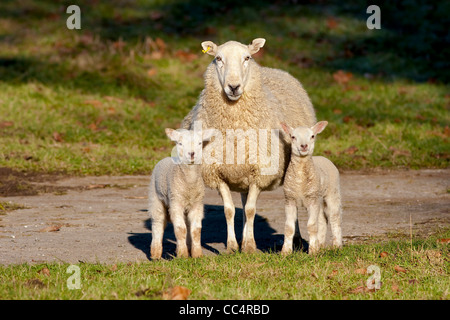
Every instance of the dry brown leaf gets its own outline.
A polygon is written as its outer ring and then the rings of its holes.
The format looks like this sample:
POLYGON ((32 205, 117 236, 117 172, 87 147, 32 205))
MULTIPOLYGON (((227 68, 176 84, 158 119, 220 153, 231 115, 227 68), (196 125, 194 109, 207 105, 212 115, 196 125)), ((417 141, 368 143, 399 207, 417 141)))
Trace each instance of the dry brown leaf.
POLYGON ((197 56, 199 55, 189 52, 190 51, 179 50, 175 52, 175 56, 181 60, 181 61, 186 62, 191 62, 199 57, 197 56))
POLYGON ((365 268, 358 268, 360 269, 357 269, 356 268, 355 273, 361 274, 365 274, 367 273, 367 269, 365 268))
POLYGON ((338 274, 338 271, 336 270, 332 270, 332 271, 327 277, 327 279, 331 279, 338 274))
POLYGON ((438 243, 442 243, 446 244, 450 243, 450 238, 441 238, 443 239, 438 239, 437 241, 438 243))
POLYGON ((340 84, 346 84, 353 78, 353 74, 350 72, 346 72, 342 70, 339 70, 333 74, 333 77, 336 82, 340 84))
POLYGON ((158 72, 156 68, 151 68, 147 71, 147 75, 151 77, 157 74, 158 72))
POLYGON ((342 110, 340 109, 333 109, 333 113, 336 114, 342 114, 342 110))
POLYGON ((412 284, 417 284, 419 281, 416 279, 411 279, 407 281, 409 282, 407 283, 412 284))
POLYGON ((384 251, 380 253, 380 257, 383 258, 390 256, 388 255, 390 254, 384 251))
POLYGON ((342 151, 342 153, 348 154, 351 155, 358 151, 359 149, 355 146, 350 146, 350 147, 342 151))
POLYGON ((335 29, 337 28, 339 24, 337 19, 333 17, 328 17, 326 23, 328 28, 331 29, 335 29))
POLYGON ((14 122, 10 121, 1 121, 0 124, 0 128, 4 128, 13 126, 14 124, 14 122))
POLYGON ((54 133, 53 131, 52 138, 57 142, 62 142, 63 140, 62 135, 59 133, 55 131, 54 133))
POLYGON ((312 271, 311 276, 317 279, 319 278, 317 274, 314 272, 313 273, 312 271))
POLYGON ((394 268, 395 271, 398 272, 407 273, 407 270, 404 268, 398 265, 397 264, 394 268))
POLYGON ((398 293, 402 293, 402 290, 400 290, 397 284, 393 284, 391 288, 393 292, 398 293))
POLYGON ((50 276, 50 272, 48 268, 46 267, 45 267, 38 272, 38 273, 46 276, 50 276))
POLYGON ((85 100, 84 102, 85 104, 89 104, 93 106, 98 108, 102 106, 104 104, 101 101, 97 100, 85 100))
POLYGON ((39 232, 55 232, 60 230, 62 226, 63 225, 52 225, 50 226, 49 226, 45 228, 39 230, 39 232))
POLYGON ((167 290, 163 293, 163 298, 167 300, 187 300, 191 292, 192 291, 187 288, 182 286, 176 286, 167 290))

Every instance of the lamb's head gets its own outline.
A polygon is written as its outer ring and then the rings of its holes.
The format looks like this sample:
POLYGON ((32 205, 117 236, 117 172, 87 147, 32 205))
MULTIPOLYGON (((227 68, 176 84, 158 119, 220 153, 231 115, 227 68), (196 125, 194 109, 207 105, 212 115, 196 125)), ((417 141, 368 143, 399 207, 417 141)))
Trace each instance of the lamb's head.
POLYGON ((213 133, 213 130, 208 130, 200 131, 180 129, 176 130, 168 128, 165 129, 166 134, 172 141, 176 142, 176 153, 173 157, 177 159, 177 162, 184 164, 200 164, 202 159, 202 147, 204 141, 209 141, 213 133))
POLYGON ((313 154, 316 136, 324 130, 328 123, 327 121, 320 121, 310 128, 301 126, 296 128, 295 129, 284 123, 280 123, 284 131, 290 137, 292 149, 292 154, 303 157, 313 154))
POLYGON ((245 45, 235 41, 229 41, 219 46, 211 41, 206 41, 201 44, 205 52, 215 57, 214 62, 218 76, 218 80, 224 92, 229 100, 236 101, 241 97, 244 92, 246 86, 249 79, 249 73, 252 62, 252 55, 258 52, 265 44, 265 39, 261 38, 258 38, 253 40, 251 44, 245 45))

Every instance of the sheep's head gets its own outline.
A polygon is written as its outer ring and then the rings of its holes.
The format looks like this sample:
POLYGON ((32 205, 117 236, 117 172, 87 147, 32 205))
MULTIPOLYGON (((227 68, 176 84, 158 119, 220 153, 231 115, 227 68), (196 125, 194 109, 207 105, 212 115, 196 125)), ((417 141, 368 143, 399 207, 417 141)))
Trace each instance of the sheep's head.
POLYGON ((201 44, 205 53, 207 53, 215 57, 214 61, 216 68, 220 84, 229 100, 236 101, 242 96, 249 78, 249 68, 252 58, 251 56, 259 51, 265 44, 265 39, 261 38, 258 38, 253 40, 250 45, 244 45, 235 41, 229 41, 219 46, 211 41, 206 41, 201 44))
POLYGON ((203 141, 209 141, 213 133, 213 130, 208 130, 200 131, 180 129, 176 130, 168 128, 165 129, 166 134, 172 141, 176 142, 176 154, 174 154, 174 158, 176 158, 178 163, 187 164, 201 164, 203 141))
POLYGON ((285 133, 290 137, 292 148, 292 153, 295 155, 304 157, 313 154, 315 144, 316 136, 324 130, 328 123, 327 121, 320 121, 310 128, 301 126, 296 128, 295 129, 284 123, 280 123, 285 133))

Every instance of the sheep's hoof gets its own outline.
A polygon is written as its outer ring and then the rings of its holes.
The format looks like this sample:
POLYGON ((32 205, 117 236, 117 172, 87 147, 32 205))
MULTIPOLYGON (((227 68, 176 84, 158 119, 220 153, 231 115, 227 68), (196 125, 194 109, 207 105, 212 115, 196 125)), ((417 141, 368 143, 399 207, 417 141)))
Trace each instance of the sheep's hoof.
POLYGON ((242 252, 247 253, 252 253, 256 252, 256 244, 254 240, 252 241, 244 241, 242 245, 242 252))
POLYGON ((226 252, 230 254, 239 251, 239 246, 237 242, 235 241, 230 241, 228 242, 227 243, 227 248, 226 252))
POLYGON ((192 258, 197 258, 202 256, 203 255, 202 253, 202 249, 200 248, 195 248, 197 249, 193 249, 191 254, 192 258))
POLYGON ((292 253, 292 249, 288 248, 283 246, 282 251, 281 249, 281 254, 286 256, 287 255, 291 254, 292 253))

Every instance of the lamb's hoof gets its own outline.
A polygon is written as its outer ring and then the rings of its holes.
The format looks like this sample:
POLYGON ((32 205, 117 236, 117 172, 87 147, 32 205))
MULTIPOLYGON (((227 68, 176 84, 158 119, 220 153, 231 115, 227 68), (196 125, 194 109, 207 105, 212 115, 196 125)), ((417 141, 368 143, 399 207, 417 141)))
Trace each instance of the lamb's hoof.
POLYGON ((239 251, 239 246, 237 242, 235 241, 231 241, 227 242, 227 247, 226 252, 229 254, 231 254, 239 251))
POLYGON ((256 252, 256 245, 255 241, 244 241, 242 245, 242 247, 241 251, 245 253, 252 253, 256 252))
POLYGON ((203 256, 203 254, 201 248, 197 249, 193 249, 191 254, 192 258, 198 258, 203 256))
POLYGON ((292 249, 288 248, 287 248, 283 246, 282 250, 281 251, 281 255, 287 256, 288 255, 292 253, 292 249))

